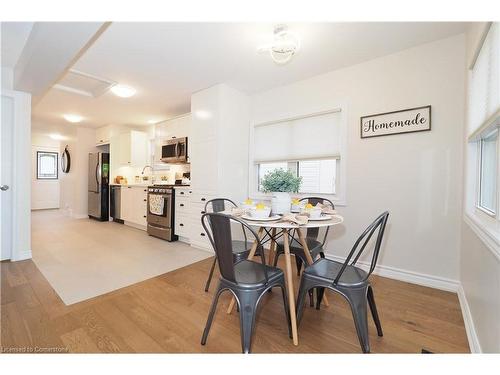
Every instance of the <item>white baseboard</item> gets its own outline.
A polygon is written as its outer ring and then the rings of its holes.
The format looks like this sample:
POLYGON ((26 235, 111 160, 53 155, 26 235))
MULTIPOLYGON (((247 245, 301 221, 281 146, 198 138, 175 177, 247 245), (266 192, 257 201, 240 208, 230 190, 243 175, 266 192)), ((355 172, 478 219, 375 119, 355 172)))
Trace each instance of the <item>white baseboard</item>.
MULTIPOLYGON (((457 292, 460 285, 459 281, 451 279, 410 271, 388 266, 381 265, 377 265, 373 273, 377 275, 415 284, 451 292, 457 292)), ((346 258, 326 254, 327 258, 340 262, 344 262, 346 258)), ((358 261, 357 265, 364 269, 369 269, 370 265, 366 262, 358 261)))
POLYGON ((88 215, 84 214, 72 214, 71 217, 75 219, 83 219, 88 218, 88 215))
POLYGON ((482 353, 482 351, 473 320, 472 316, 463 287, 460 284, 457 293, 459 300, 462 312, 465 327, 469 344, 470 349, 472 353, 482 353))
POLYGON ((14 259, 14 257, 10 260, 15 261, 20 261, 33 258, 32 257, 32 254, 31 250, 27 250, 27 251, 20 252, 14 259))

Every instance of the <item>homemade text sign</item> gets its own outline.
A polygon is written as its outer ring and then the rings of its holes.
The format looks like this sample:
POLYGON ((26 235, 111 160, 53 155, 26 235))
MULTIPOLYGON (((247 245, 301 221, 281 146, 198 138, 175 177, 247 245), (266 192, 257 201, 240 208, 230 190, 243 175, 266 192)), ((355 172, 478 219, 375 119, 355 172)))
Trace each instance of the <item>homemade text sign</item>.
POLYGON ((431 105, 428 106, 420 107, 384 113, 361 117, 361 138, 365 138, 404 133, 407 133, 431 130, 431 105))

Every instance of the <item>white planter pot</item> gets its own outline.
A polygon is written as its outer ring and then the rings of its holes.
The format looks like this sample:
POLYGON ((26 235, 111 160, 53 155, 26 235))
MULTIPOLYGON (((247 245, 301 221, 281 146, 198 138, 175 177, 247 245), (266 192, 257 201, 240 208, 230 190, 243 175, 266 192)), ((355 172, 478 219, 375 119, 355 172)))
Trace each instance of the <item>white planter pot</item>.
POLYGON ((290 212, 291 206, 291 198, 290 193, 284 192, 273 192, 272 195, 272 213, 275 214, 282 214, 290 212))

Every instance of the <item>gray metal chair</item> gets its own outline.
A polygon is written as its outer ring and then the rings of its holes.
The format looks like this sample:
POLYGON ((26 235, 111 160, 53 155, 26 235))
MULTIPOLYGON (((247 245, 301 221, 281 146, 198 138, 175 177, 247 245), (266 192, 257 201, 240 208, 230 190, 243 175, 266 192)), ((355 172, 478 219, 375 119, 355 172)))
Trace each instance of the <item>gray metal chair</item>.
POLYGON ((320 303, 325 287, 340 294, 347 299, 351 308, 359 342, 364 353, 370 352, 368 332, 367 313, 367 301, 370 308, 377 330, 378 336, 383 336, 382 328, 377 311, 372 287, 368 280, 376 265, 389 213, 386 211, 379 216, 362 234, 355 243, 344 263, 321 258, 311 265, 306 267, 302 275, 297 302, 297 319, 299 323, 303 313, 305 295, 309 290, 319 287, 318 303, 320 303), (373 235, 378 229, 369 271, 365 271, 355 265, 373 235), (362 246, 358 247, 362 241, 362 246))
MULTIPOLYGON (((233 240, 233 262, 237 262, 248 257, 248 255, 253 244, 247 240, 246 232, 243 227, 243 232, 244 240, 233 240)), ((204 213, 211 212, 221 212, 231 208, 237 206, 232 200, 225 198, 218 198, 207 201, 204 208, 204 213)), ((208 292, 215 267, 217 261, 217 257, 215 256, 213 261, 205 287, 205 292, 208 292)))
POLYGON ((251 343, 255 322, 257 307, 263 295, 274 287, 280 287, 282 291, 285 311, 289 333, 291 337, 291 324, 285 286, 285 277, 281 269, 266 265, 264 253, 261 243, 256 233, 245 223, 239 219, 219 213, 207 213, 202 216, 202 224, 215 250, 221 274, 219 284, 215 293, 202 338, 201 344, 205 346, 219 298, 222 292, 229 290, 234 296, 239 306, 242 353, 249 353, 251 349, 251 343), (244 259, 234 264, 233 257, 233 243, 231 227, 231 223, 239 223, 245 229, 249 230, 257 242, 261 263, 244 259))
MULTIPOLYGON (((319 256, 324 259, 325 255, 323 249, 325 244, 329 229, 327 226, 322 241, 318 239, 319 235, 319 228, 307 228, 306 241, 312 258, 315 259, 319 256)), ((307 259, 305 255, 304 250, 297 238, 293 235, 290 241, 290 253, 294 254, 297 268, 297 275, 300 276, 300 272, 303 264, 307 264, 307 259)), ((314 205, 321 202, 322 204, 329 203, 334 210, 334 205, 332 201, 328 199, 319 197, 308 197, 300 199, 300 202, 305 201, 314 205)), ((276 254, 274 260, 274 266, 276 266, 280 255, 284 254, 284 247, 283 242, 278 242, 276 248, 276 254)))

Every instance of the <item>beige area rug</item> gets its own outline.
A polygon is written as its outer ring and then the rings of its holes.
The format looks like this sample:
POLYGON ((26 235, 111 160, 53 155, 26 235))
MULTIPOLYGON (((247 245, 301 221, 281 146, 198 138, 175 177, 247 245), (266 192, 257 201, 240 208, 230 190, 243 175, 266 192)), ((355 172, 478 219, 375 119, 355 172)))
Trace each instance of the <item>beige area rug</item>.
POLYGON ((73 219, 63 215, 59 210, 32 211, 32 249, 34 262, 67 306, 171 271, 211 257, 211 253, 197 249, 181 242, 169 242, 148 236, 146 232, 120 224, 111 222, 102 222, 86 219, 73 219))

